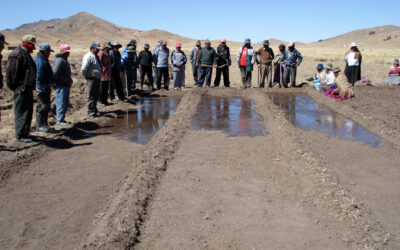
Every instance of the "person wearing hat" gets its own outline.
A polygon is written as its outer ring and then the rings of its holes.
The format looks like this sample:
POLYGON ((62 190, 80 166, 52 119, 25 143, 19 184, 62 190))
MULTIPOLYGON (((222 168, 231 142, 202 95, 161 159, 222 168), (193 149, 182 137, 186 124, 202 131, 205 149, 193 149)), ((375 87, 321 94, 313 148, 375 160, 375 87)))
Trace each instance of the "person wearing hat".
POLYGON ((123 72, 125 72, 126 78, 126 85, 124 86, 126 90, 126 94, 129 96, 133 94, 133 89, 137 88, 136 87, 135 84, 136 86, 135 74, 138 62, 135 46, 129 46, 125 53, 122 55, 121 64, 123 72))
POLYGON ((279 60, 284 61, 285 61, 286 69, 285 67, 284 80, 284 87, 286 88, 290 87, 288 85, 290 81, 291 83, 291 88, 296 87, 296 83, 297 67, 299 67, 303 59, 303 58, 300 52, 296 49, 295 48, 295 43, 291 41, 288 45, 288 48, 284 53, 281 59, 279 60))
POLYGON ((47 121, 51 103, 50 99, 51 95, 51 87, 55 87, 55 80, 54 76, 53 71, 50 65, 49 58, 51 52, 55 52, 51 48, 49 44, 45 43, 40 45, 39 51, 34 60, 36 64, 37 71, 36 80, 37 101, 36 112, 36 132, 49 132, 50 128, 47 121))
POLYGON ((67 126, 69 123, 64 119, 68 109, 69 101, 70 88, 73 82, 71 75, 71 67, 69 61, 68 63, 68 58, 70 54, 71 50, 69 44, 61 44, 59 48, 59 53, 55 57, 53 68, 56 86, 56 104, 57 126, 67 126))
POLYGON ((99 97, 100 85, 100 81, 102 73, 102 65, 98 56, 98 52, 99 52, 101 48, 99 43, 92 43, 90 47, 90 51, 83 57, 81 71, 82 75, 85 77, 87 84, 87 111, 89 116, 96 117, 98 116, 97 103, 99 97))
POLYGON ((320 86, 323 80, 325 73, 323 64, 318 64, 316 68, 317 71, 312 79, 314 84, 313 83, 314 88, 318 91, 320 91, 320 86))
POLYGON ((137 42, 135 39, 131 39, 124 49, 122 51, 122 57, 127 56, 129 48, 130 46, 130 50, 132 50, 135 52, 129 52, 134 55, 133 56, 136 62, 132 64, 132 69, 127 69, 123 67, 122 66, 121 78, 123 85, 123 87, 126 91, 126 93, 129 97, 132 93, 132 89, 136 89, 137 75, 137 70, 138 66, 137 61, 137 53, 136 55, 137 42), (129 80, 128 78, 129 75, 129 80))
POLYGON ((390 86, 395 85, 400 85, 400 72, 399 63, 399 59, 395 59, 393 65, 390 67, 387 80, 386 79, 386 84, 390 86))
POLYGON ((117 41, 113 41, 111 44, 112 50, 108 52, 111 58, 111 78, 109 92, 110 99, 112 102, 115 98, 115 92, 117 93, 118 97, 121 101, 125 100, 125 96, 122 82, 121 77, 121 68, 122 70, 121 61, 122 57, 120 51, 119 53, 119 49, 123 46, 117 41))
POLYGON ((361 78, 361 68, 362 56, 355 42, 353 42, 350 47, 350 51, 347 52, 345 56, 346 67, 344 72, 347 77, 349 82, 354 86, 355 82, 359 81, 361 78))
POLYGON ((223 38, 220 41, 220 46, 219 44, 216 51, 217 55, 217 63, 216 76, 214 82, 214 86, 217 87, 219 86, 221 77, 221 73, 222 73, 224 80, 224 86, 226 87, 230 87, 229 72, 229 68, 231 65, 231 59, 230 50, 228 46, 226 44, 226 40, 227 39, 223 38))
POLYGON ((32 141, 29 137, 29 133, 33 114, 33 90, 36 84, 36 65, 31 56, 31 53, 35 50, 36 38, 34 35, 25 35, 22 39, 22 44, 12 51, 8 57, 8 61, 6 69, 6 84, 14 93, 14 107, 15 129, 15 140, 18 141, 28 143, 32 141))
POLYGON ((251 83, 253 67, 254 63, 256 62, 257 56, 255 49, 251 46, 251 41, 248 37, 246 40, 245 38, 244 44, 239 50, 239 51, 237 59, 238 65, 240 69, 242 82, 244 88, 251 88, 251 83))
POLYGON ((171 57, 171 61, 173 69, 173 73, 174 89, 175 90, 183 89, 185 86, 185 65, 187 61, 187 58, 185 54, 181 49, 181 43, 177 41, 176 45, 176 49, 172 52, 171 57))
MULTIPOLYGON (((0 89, 4 88, 3 87, 3 80, 2 67, 1 63, 2 57, 3 57, 1 53, 2 53, 2 52, 5 47, 5 45, 9 45, 8 44, 5 40, 5 36, 1 33, 0 34, 0 89)), ((1 120, 1 115, 0 118, 1 120)))
POLYGON ((257 64, 260 63, 261 65, 260 69, 260 73, 261 79, 259 85, 260 88, 264 88, 265 84, 265 79, 267 79, 268 87, 272 89, 272 62, 275 56, 273 50, 269 46, 270 44, 268 40, 263 41, 263 47, 258 49, 256 53, 258 54, 259 60, 257 60, 257 64))
POLYGON ((112 60, 110 54, 109 56, 109 52, 112 48, 111 43, 110 41, 105 41, 102 46, 102 49, 98 52, 98 56, 102 66, 102 71, 100 87, 99 100, 97 104, 98 106, 103 107, 109 105, 108 98, 109 87, 111 78, 111 64, 112 60))
POLYGON ((330 97, 335 98, 341 100, 345 100, 354 96, 353 90, 350 88, 350 84, 347 79, 348 78, 344 75, 340 75, 341 70, 339 67, 335 67, 332 69, 335 77, 335 81, 333 85, 329 88, 326 91, 324 95, 330 97))
POLYGON ((168 47, 167 46, 167 41, 163 41, 161 47, 155 51, 154 58, 154 63, 156 67, 156 69, 157 89, 161 89, 161 86, 162 78, 164 78, 164 86, 165 90, 169 90, 169 56, 170 52, 168 47))
POLYGON ((198 81, 200 67, 196 65, 196 62, 200 52, 201 48, 201 42, 199 39, 196 43, 195 48, 193 48, 190 54, 190 61, 192 65, 192 69, 193 75, 194 84, 196 85, 198 81))
POLYGON ((275 84, 279 84, 279 88, 281 88, 284 83, 284 79, 283 79, 285 68, 285 67, 284 63, 280 60, 283 56, 284 53, 286 49, 286 47, 284 44, 280 44, 278 48, 280 53, 281 54, 276 55, 275 59, 274 60, 274 72, 273 83, 275 84))
POLYGON ((215 49, 211 47, 211 42, 207 39, 204 43, 205 47, 201 49, 198 57, 196 62, 196 66, 200 66, 200 74, 198 82, 196 85, 198 87, 203 87, 204 81, 206 81, 206 87, 209 88, 211 84, 212 73, 213 67, 217 67, 216 53, 215 49))
POLYGON ((149 44, 145 44, 144 46, 144 50, 143 50, 139 53, 138 60, 140 68, 140 86, 143 91, 143 87, 145 75, 147 74, 149 91, 151 92, 153 89, 153 81, 154 83, 152 67, 153 63, 153 56, 150 50, 150 48, 149 44))

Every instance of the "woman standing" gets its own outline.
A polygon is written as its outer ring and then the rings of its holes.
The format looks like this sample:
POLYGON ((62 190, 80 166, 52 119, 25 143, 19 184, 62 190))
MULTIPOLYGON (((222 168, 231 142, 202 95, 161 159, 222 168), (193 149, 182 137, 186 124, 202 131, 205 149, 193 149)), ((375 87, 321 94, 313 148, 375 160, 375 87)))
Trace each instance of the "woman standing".
POLYGON ((274 60, 274 76, 273 80, 274 84, 279 84, 279 87, 280 89, 284 82, 284 73, 285 67, 284 62, 280 62, 280 58, 281 59, 286 48, 284 44, 280 44, 279 47, 280 54, 277 55, 274 60))
POLYGON ((346 63, 345 74, 350 84, 351 83, 353 87, 355 83, 361 79, 361 67, 362 57, 360 52, 355 42, 354 41, 351 45, 350 51, 346 53, 345 59, 346 63))

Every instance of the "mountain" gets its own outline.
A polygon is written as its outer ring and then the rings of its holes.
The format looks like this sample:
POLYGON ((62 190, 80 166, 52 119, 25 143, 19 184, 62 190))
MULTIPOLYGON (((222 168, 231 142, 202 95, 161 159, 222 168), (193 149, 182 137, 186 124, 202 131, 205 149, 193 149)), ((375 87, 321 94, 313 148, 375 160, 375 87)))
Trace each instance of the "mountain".
POLYGON ((356 42, 360 47, 367 48, 400 48, 400 27, 392 25, 385 25, 387 26, 382 26, 371 28, 357 30, 324 40, 307 44, 306 47, 341 47, 350 45, 352 42, 356 42))
POLYGON ((94 41, 101 42, 105 40, 117 40, 124 45, 131 39, 136 39, 139 45, 143 45, 144 43, 148 43, 154 46, 158 41, 163 39, 171 42, 179 41, 185 44, 194 44, 195 40, 165 31, 156 29, 147 31, 143 31, 122 27, 109 22, 105 20, 85 12, 81 12, 64 19, 55 19, 24 24, 13 30, 9 29, 2 31, 7 38, 8 42, 15 45, 19 43, 23 35, 30 33, 36 35, 38 43, 49 43, 53 46, 63 43, 67 43, 74 47, 82 48, 86 48, 94 41))

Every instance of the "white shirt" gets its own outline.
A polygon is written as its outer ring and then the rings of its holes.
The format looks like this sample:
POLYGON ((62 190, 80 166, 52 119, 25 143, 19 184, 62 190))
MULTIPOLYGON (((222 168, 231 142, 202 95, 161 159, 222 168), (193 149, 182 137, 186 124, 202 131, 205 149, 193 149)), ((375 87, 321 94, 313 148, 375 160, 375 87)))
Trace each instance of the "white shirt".
POLYGON ((327 85, 332 85, 334 83, 335 79, 335 77, 333 71, 329 71, 329 73, 326 73, 323 79, 322 83, 326 84, 327 85))
POLYGON ((350 66, 358 66, 359 64, 359 63, 358 59, 355 59, 355 52, 350 52, 346 55, 345 59, 347 62, 349 67, 350 66))

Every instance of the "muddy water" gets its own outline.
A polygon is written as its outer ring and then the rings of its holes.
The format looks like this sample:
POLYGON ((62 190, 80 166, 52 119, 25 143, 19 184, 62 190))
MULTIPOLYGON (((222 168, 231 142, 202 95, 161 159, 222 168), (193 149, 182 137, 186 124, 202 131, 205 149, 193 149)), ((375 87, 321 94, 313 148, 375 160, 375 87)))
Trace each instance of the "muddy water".
POLYGON ((254 101, 237 97, 218 97, 205 95, 200 102, 197 113, 192 118, 190 129, 195 130, 203 129, 210 130, 223 130, 231 136, 248 136, 252 137, 257 136, 265 136, 266 134, 264 126, 262 124, 263 120, 260 115, 255 112, 254 101))
POLYGON ((145 98, 141 99, 136 102, 137 108, 119 114, 118 119, 114 119, 108 124, 104 130, 105 132, 109 132, 114 136, 129 141, 142 144, 146 144, 152 137, 165 123, 168 119, 175 111, 180 101, 180 98, 163 97, 165 98, 145 98))
POLYGON ((278 93, 274 94, 270 94, 269 97, 272 102, 285 110, 287 119, 294 125, 304 130, 310 130, 312 129, 326 134, 331 137, 334 137, 359 141, 363 142, 372 147, 378 147, 382 141, 382 138, 373 133, 370 132, 359 124, 339 114, 326 106, 320 105, 313 101, 313 99, 305 95, 299 94, 287 94, 278 93))

